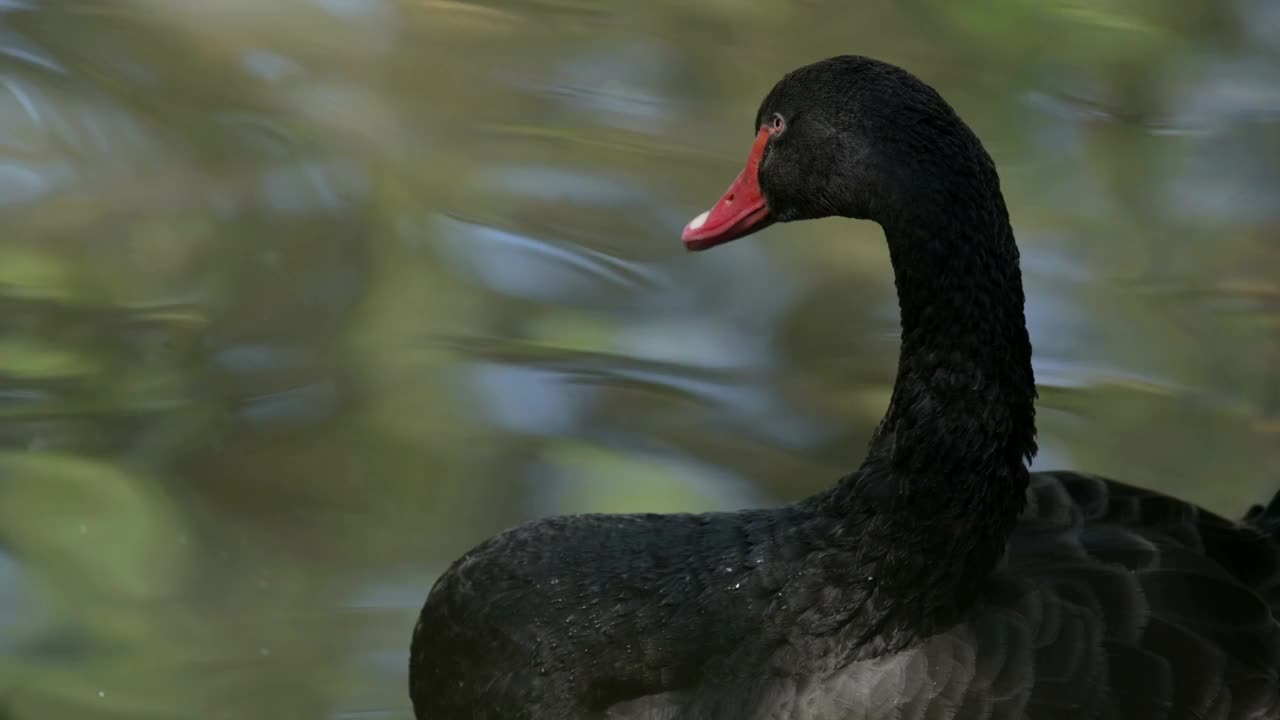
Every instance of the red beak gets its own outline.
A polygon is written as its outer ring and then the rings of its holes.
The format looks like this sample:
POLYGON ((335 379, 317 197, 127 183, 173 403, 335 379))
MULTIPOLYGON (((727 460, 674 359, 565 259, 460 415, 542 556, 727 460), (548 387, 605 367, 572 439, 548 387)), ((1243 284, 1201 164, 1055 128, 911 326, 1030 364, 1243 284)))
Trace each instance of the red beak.
POLYGON ((756 232, 770 225, 774 222, 758 182, 758 169, 770 136, 770 131, 766 127, 758 133, 744 168, 718 202, 708 211, 701 214, 688 223, 682 232, 682 239, 687 250, 694 251, 704 250, 756 232))

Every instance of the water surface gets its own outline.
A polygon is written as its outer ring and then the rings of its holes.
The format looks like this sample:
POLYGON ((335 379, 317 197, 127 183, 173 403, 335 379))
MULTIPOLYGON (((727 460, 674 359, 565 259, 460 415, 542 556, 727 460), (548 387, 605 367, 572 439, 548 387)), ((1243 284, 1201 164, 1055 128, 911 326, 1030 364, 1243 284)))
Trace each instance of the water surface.
POLYGON ((902 2, 463 0, 0 1, 0 510, 0 718, 410 718, 404 675, 410 626, 432 579, 457 553, 523 519, 564 512, 729 509, 784 502, 817 490, 857 463, 887 400, 897 353, 896 307, 883 238, 877 226, 835 220, 777 227, 707 254, 685 254, 677 237, 684 221, 711 204, 742 166, 757 102, 783 71, 828 55, 857 51, 902 64, 937 86, 973 125, 998 162, 1022 250, 1040 394, 1041 467, 1084 468, 1187 497, 1233 517, 1280 486, 1280 50, 1280 6, 1267 1, 1070 4, 902 2))

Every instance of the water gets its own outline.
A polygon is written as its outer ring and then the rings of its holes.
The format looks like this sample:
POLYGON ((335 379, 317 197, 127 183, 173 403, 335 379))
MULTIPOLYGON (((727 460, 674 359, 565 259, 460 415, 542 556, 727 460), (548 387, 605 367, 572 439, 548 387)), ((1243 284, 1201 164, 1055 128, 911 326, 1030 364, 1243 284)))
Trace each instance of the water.
POLYGON ((409 718, 404 674, 410 626, 433 577, 459 552, 503 527, 552 512, 728 509, 790 500, 819 489, 856 463, 887 400, 896 354, 896 314, 886 251, 877 227, 835 220, 780 227, 702 255, 686 255, 677 239, 682 223, 711 204, 742 166, 758 99, 785 70, 827 55, 858 51, 905 65, 939 87, 984 138, 1000 167, 1022 249, 1040 390, 1041 467, 1081 467, 1181 495, 1233 516, 1280 487, 1280 171, 1280 9, 1268 0, 1060 5, 867 2, 579 2, 572 0, 2 1, 0 14, 0 436, 0 718, 409 718))

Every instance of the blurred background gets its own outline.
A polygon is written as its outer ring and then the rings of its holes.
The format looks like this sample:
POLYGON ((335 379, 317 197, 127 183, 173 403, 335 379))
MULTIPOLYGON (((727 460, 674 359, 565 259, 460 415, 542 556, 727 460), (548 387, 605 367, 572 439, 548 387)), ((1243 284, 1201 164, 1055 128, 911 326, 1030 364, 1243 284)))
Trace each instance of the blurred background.
POLYGON ((1040 401, 1041 468, 1081 468, 1177 494, 1234 517, 1280 487, 1280 1, 1084 0, 1073 2, 910 0, 215 0, 0 0, 0 685, 0 719, 125 718, 411 718, 404 679, 410 630, 432 580, 453 558, 484 537, 523 520, 560 512, 730 509, 789 501, 820 489, 857 463, 888 398, 897 352, 896 304, 884 240, 876 225, 834 220, 783 226, 704 254, 685 254, 678 231, 719 196, 744 163, 758 100, 787 69, 838 53, 870 54, 905 66, 939 88, 978 132, 998 162, 1023 254, 1040 401))

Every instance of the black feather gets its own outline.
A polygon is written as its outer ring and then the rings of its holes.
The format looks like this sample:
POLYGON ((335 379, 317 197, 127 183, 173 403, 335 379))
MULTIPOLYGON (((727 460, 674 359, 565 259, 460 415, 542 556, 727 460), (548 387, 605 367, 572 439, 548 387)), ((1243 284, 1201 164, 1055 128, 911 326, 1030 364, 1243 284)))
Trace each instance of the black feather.
POLYGON ((787 128, 770 139, 757 177, 775 221, 838 215, 875 220, 885 229, 901 307, 902 347, 894 393, 862 466, 826 492, 787 507, 734 513, 557 517, 524 525, 484 542, 454 563, 433 587, 412 635, 410 691, 418 720, 610 719, 615 720, 789 720, 1055 718, 1280 720, 1280 496, 1237 524, 1170 497, 1076 472, 1029 474, 1024 463, 1035 453, 1035 391, 1017 250, 993 163, 977 138, 935 91, 905 71, 864 57, 839 57, 796 70, 776 85, 761 106, 756 123, 780 113, 787 128))

